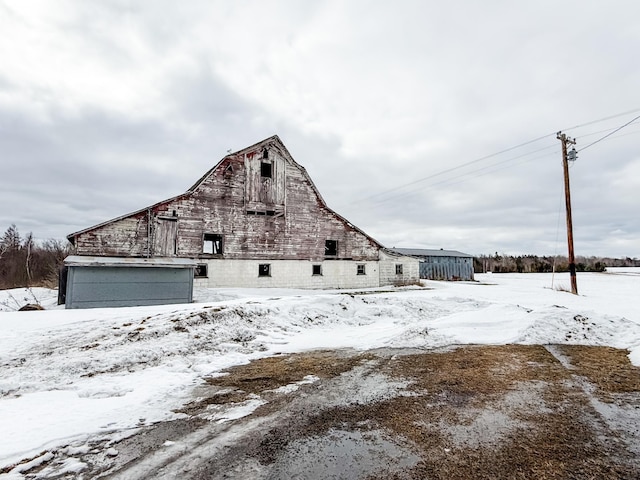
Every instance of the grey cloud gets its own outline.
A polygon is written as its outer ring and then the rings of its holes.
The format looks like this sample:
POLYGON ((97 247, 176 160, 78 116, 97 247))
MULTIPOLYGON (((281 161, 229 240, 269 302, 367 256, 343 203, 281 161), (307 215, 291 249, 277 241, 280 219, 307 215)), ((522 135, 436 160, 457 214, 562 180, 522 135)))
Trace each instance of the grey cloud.
MULTIPOLYGON (((296 160, 307 169, 329 206, 388 246, 455 248, 472 253, 551 253, 563 244, 564 217, 559 143, 552 132, 563 129, 578 139, 578 149, 632 118, 633 114, 577 128, 569 128, 640 106, 640 70, 631 59, 640 46, 635 20, 640 11, 634 2, 615 1, 605 6, 580 2, 515 4, 511 2, 467 2, 463 5, 408 1, 392 4, 316 2, 312 9, 284 2, 264 3, 191 2, 179 8, 171 1, 146 5, 127 2, 75 4, 48 27, 52 47, 78 62, 64 73, 65 89, 45 83, 18 82, 0 66, 0 142, 2 153, 1 202, 12 207, 0 212, 0 226, 13 223, 42 237, 58 237, 182 192, 230 150, 237 150, 276 133, 281 137, 296 160), (544 140, 443 175, 435 174, 547 134, 544 140), (78 74, 108 76, 97 84, 123 88, 126 95, 100 95, 82 84, 96 79, 78 74), (69 85, 83 90, 77 97, 69 85)), ((585 150, 571 170, 577 253, 640 256, 640 226, 636 220, 640 194, 620 180, 634 175, 639 156, 636 130, 632 125, 622 133, 585 150)))

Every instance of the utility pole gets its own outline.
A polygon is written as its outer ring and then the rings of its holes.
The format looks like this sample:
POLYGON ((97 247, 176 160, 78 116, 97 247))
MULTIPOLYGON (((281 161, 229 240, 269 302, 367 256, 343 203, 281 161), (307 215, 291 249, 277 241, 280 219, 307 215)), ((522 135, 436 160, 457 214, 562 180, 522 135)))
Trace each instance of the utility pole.
POLYGON ((564 176, 564 183, 566 210, 566 220, 568 244, 568 250, 569 266, 571 286, 571 293, 577 296, 578 292, 577 287, 576 269, 574 252, 573 233, 570 192, 568 160, 574 161, 576 158, 575 148, 568 154, 567 149, 567 144, 576 145, 575 139, 572 139, 561 132, 557 132, 557 138, 562 142, 562 152, 564 176))

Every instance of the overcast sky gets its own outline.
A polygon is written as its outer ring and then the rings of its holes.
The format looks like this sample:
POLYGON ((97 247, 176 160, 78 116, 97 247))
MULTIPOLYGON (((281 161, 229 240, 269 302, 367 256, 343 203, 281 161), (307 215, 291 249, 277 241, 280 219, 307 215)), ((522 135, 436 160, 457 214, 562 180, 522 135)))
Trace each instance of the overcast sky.
POLYGON ((457 249, 467 253, 566 254, 561 148, 555 132, 561 130, 577 140, 578 160, 570 167, 576 255, 640 256, 640 119, 592 146, 585 147, 640 115, 640 1, 624 1, 374 1, 100 1, 0 0, 0 230, 15 222, 21 233, 33 232, 40 239, 57 238, 181 193, 224 156, 277 133, 296 161, 305 167, 329 206, 387 246, 457 249))

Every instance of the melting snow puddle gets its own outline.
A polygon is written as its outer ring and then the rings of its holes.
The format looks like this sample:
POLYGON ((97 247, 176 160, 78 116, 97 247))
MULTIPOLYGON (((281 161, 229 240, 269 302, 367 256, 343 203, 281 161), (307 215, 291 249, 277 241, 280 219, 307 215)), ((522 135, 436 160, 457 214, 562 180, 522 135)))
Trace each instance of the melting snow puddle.
POLYGON ((277 459, 269 474, 269 478, 290 478, 357 479, 376 474, 391 473, 416 465, 421 459, 408 449, 388 440, 380 429, 364 432, 338 430, 332 429, 324 436, 292 441, 277 459))
POLYGON ((201 418, 219 423, 222 423, 241 418, 249 415, 259 407, 267 403, 267 402, 256 395, 250 395, 249 399, 229 407, 226 405, 209 405, 207 408, 207 413, 200 415, 201 418))
POLYGON ((285 385, 269 391, 281 394, 288 394, 297 391, 301 385, 310 384, 314 383, 321 379, 314 375, 306 375, 301 381, 285 385))

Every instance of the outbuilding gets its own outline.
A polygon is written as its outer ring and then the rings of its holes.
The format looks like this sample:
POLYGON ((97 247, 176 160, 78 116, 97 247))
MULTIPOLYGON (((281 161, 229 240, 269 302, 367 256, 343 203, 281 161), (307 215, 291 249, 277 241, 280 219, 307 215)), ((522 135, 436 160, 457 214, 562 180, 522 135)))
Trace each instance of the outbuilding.
POLYGON ((473 256, 468 254, 453 250, 435 249, 417 249, 396 248, 391 249, 401 255, 409 255, 419 258, 419 274, 421 279, 454 281, 459 280, 474 281, 473 256))
POLYGON ((197 263, 191 259, 175 258, 145 258, 81 256, 74 255, 66 258, 64 263, 67 270, 66 281, 66 293, 65 304, 66 308, 89 308, 171 304, 192 302, 194 271, 197 263))

